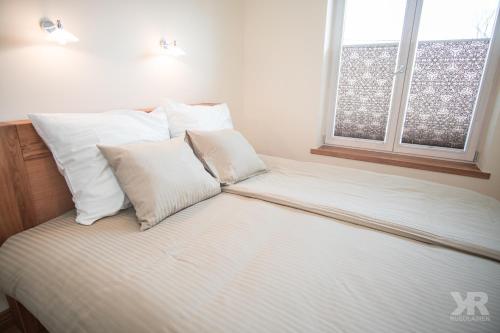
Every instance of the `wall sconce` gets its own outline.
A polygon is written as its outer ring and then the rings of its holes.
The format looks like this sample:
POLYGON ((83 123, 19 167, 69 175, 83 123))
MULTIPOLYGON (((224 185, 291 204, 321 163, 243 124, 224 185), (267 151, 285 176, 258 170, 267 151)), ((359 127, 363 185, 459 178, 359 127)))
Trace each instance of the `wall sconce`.
POLYGON ((60 44, 60 45, 64 45, 69 42, 76 42, 80 40, 69 32, 64 29, 62 25, 60 20, 57 20, 56 23, 43 17, 40 21, 40 28, 48 34, 46 38, 47 40, 56 42, 60 44))
POLYGON ((164 53, 169 55, 179 57, 177 56, 182 56, 186 54, 184 50, 181 48, 177 46, 177 42, 174 40, 173 42, 169 42, 164 38, 162 38, 159 43, 160 47, 163 51, 164 53))

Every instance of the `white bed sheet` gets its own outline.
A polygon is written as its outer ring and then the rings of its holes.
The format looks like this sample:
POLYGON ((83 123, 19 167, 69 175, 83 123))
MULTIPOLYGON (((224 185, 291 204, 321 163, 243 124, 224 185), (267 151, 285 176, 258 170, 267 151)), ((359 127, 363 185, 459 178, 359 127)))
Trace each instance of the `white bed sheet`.
POLYGON ((148 231, 141 232, 132 209, 97 222, 92 227, 75 224, 73 212, 11 237, 0 249, 0 285, 3 291, 19 300, 52 332, 368 332, 498 332, 500 316, 500 263, 444 248, 415 241, 303 211, 237 195, 224 193, 175 214, 148 231), (479 291, 488 295, 489 322, 459 322, 450 319, 450 314, 458 307, 450 292, 460 292, 463 298, 469 291, 479 291))

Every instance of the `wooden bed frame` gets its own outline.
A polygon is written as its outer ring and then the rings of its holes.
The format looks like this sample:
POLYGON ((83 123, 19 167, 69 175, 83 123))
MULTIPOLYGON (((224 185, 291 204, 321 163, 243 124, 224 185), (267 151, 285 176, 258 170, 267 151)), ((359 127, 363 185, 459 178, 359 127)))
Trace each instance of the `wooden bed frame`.
MULTIPOLYGON (((56 217, 74 208, 71 194, 63 177, 59 172, 51 153, 37 133, 29 120, 7 122, 0 122, 0 245, 10 236, 40 224, 56 217)), ((10 314, 3 314, 4 318, 10 316, 22 332, 35 332, 44 331, 43 327, 33 315, 21 304, 11 297, 7 296, 10 308, 10 314)), ((145 108, 137 111, 152 112, 153 108, 145 108)), ((199 105, 215 105, 218 103, 200 103, 199 105)))

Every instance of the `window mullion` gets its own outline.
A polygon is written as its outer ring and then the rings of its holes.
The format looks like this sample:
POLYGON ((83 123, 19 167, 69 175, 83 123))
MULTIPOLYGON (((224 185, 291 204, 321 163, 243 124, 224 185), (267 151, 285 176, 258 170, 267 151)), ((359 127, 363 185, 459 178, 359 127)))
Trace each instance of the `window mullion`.
POLYGON ((405 103, 412 71, 417 40, 417 34, 423 0, 408 0, 406 10, 400 47, 400 53, 397 68, 404 68, 403 72, 397 74, 392 102, 391 110, 387 132, 387 141, 391 146, 393 151, 399 140, 401 133, 401 129, 404 119, 405 103))

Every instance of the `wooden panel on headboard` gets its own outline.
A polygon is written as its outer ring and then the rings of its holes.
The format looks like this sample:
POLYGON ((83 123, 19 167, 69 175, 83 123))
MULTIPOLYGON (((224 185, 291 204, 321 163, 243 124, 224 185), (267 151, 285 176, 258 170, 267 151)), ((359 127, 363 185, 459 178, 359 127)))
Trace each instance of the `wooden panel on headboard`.
POLYGON ((19 141, 16 124, 0 124, 0 226, 0 243, 3 243, 7 237, 11 235, 27 228, 33 224, 35 219, 34 211, 31 203, 28 176, 19 141))
MULTIPOLYGON (((60 215, 74 208, 71 194, 63 177, 59 172, 51 153, 37 133, 29 120, 17 121, 0 123, 0 245, 10 236, 19 232, 47 221, 60 215)), ((152 112, 153 108, 145 108, 137 111, 152 112)), ((217 103, 202 103, 200 105, 214 105, 217 103)))
POLYGON ((35 215, 34 225, 37 225, 62 214, 74 207, 70 192, 62 175, 60 174, 49 150, 37 133, 31 123, 26 123, 16 125, 22 155, 27 173, 30 191, 30 197, 35 215))
POLYGON ((74 204, 72 200, 71 194, 63 177, 59 172, 55 163, 51 155, 47 155, 44 157, 25 159, 25 165, 27 170, 29 183, 31 191, 31 198, 35 214, 35 225, 42 223, 59 215, 73 208, 74 204))
POLYGON ((37 225, 68 211, 74 207, 71 196, 64 179, 59 172, 50 152, 37 134, 29 121, 21 121, 0 124, 0 208, 0 245, 11 235, 37 225))
POLYGON ((26 160, 49 156, 50 156, 50 151, 39 136, 29 121, 25 123, 19 124, 17 126, 18 135, 23 157, 26 160))

